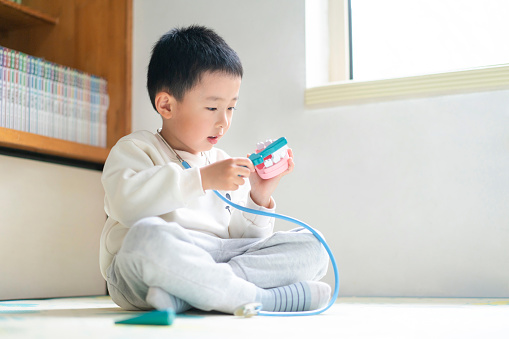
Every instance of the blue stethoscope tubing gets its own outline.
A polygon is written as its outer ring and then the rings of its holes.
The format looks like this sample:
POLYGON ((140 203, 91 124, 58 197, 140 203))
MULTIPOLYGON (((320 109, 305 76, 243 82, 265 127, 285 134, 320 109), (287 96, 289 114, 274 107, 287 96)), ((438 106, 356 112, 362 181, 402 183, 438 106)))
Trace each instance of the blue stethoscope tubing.
MULTIPOLYGON (((256 210, 245 207, 234 203, 226 198, 216 190, 212 191, 222 200, 229 205, 244 212, 271 217, 291 222, 305 228, 311 232, 319 241, 323 245, 329 256, 334 273, 335 282, 333 295, 328 305, 320 309, 308 311, 296 312, 275 312, 259 311, 257 315, 266 316, 304 316, 317 315, 322 313, 331 307, 335 302, 338 296, 339 290, 339 275, 336 261, 331 249, 330 248, 323 237, 313 228, 300 220, 280 214, 256 210)), ((182 165, 187 169, 192 167, 187 162, 182 160, 182 165)))

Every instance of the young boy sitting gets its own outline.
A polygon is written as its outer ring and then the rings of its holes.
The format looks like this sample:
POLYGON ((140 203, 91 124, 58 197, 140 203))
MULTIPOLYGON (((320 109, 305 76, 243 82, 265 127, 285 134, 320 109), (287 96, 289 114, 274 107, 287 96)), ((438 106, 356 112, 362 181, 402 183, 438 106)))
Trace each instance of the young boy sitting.
POLYGON ((122 138, 112 149, 105 164, 102 179, 105 192, 105 210, 108 217, 101 237, 100 258, 101 269, 113 301, 124 309, 141 310, 173 308, 178 313, 193 307, 206 311, 213 310, 230 313, 248 303, 259 302, 265 311, 304 311, 324 307, 330 298, 330 286, 318 280, 325 275, 328 263, 327 253, 312 234, 303 229, 273 233, 274 218, 241 212, 229 206, 212 193, 216 189, 233 202, 253 209, 274 212, 275 204, 272 195, 281 177, 291 172, 294 166, 290 149, 289 169, 275 178, 264 180, 257 175, 250 160, 243 157, 231 158, 223 151, 214 147, 229 129, 239 93, 243 71, 238 55, 213 31, 204 27, 192 26, 172 30, 160 38, 154 47, 148 69, 147 86, 152 105, 162 118, 162 128, 155 133, 139 131, 122 138), (189 170, 182 167, 183 160, 190 165, 189 170))

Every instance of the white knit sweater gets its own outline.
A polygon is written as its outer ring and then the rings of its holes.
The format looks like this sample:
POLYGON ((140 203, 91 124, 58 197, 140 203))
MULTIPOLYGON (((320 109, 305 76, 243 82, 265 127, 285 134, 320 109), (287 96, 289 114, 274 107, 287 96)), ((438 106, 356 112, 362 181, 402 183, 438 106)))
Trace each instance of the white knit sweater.
MULTIPOLYGON (((222 238, 263 238, 272 234, 274 225, 273 218, 241 212, 223 202, 211 191, 203 191, 199 168, 229 157, 224 151, 214 148, 199 156, 181 151, 176 151, 193 168, 184 170, 179 161, 157 135, 147 131, 139 131, 122 138, 112 149, 105 164, 102 176, 102 182, 105 192, 105 210, 108 217, 103 230, 100 243, 100 265, 102 274, 106 278, 106 271, 118 251, 129 228, 143 217, 158 216, 169 222, 175 222, 187 229, 199 231, 222 238)), ((269 210, 257 205, 251 200, 249 179, 237 191, 227 192, 220 192, 236 203, 254 209, 273 212, 275 208, 269 210)))

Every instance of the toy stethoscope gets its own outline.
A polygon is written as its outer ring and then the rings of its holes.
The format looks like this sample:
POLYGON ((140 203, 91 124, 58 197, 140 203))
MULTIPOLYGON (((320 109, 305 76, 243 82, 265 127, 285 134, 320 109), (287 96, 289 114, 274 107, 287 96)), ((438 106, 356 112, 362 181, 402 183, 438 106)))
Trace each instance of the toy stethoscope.
MULTIPOLYGON (((238 315, 249 317, 254 315, 271 316, 303 316, 316 315, 322 313, 331 307, 335 302, 338 296, 339 288, 339 276, 336 261, 330 248, 323 237, 315 230, 310 226, 300 220, 287 216, 279 214, 251 209, 234 203, 226 198, 216 190, 212 190, 216 195, 227 204, 241 211, 280 219, 294 223, 310 231, 322 244, 329 255, 334 272, 335 284, 333 295, 328 305, 322 308, 316 310, 297 312, 273 312, 261 311, 262 305, 258 303, 247 304, 242 308, 234 313, 238 315)), ((285 149, 287 143, 285 138, 280 138, 274 142, 271 141, 261 146, 259 142, 258 150, 249 157, 260 175, 263 170, 269 170, 273 162, 266 163, 278 150, 285 149)), ((158 129, 157 134, 163 142, 172 152, 177 158, 186 170, 192 167, 183 159, 176 152, 166 141, 158 129)))

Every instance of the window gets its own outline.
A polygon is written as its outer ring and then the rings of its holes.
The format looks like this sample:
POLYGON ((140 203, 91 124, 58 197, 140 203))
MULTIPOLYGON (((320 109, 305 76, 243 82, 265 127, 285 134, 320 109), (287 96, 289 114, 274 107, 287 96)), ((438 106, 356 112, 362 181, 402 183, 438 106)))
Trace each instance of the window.
POLYGON ((509 21, 506 17, 509 13, 509 2, 502 0, 432 0, 351 0, 352 11, 353 69, 353 80, 370 80, 400 77, 443 72, 507 63, 509 62, 509 44, 506 43, 509 30, 509 21))
POLYGON ((311 87, 325 84, 329 82, 345 80, 350 79, 349 38, 350 33, 348 16, 349 4, 349 0, 306 0, 306 66, 307 86, 311 87))
POLYGON ((481 3, 471 0, 309 0, 306 3, 306 31, 307 85, 306 100, 308 104, 334 102, 345 102, 362 99, 378 99, 402 96, 414 96, 509 88, 509 46, 503 40, 509 29, 509 21, 504 19, 509 11, 509 3, 504 0, 486 0, 481 3))

